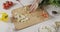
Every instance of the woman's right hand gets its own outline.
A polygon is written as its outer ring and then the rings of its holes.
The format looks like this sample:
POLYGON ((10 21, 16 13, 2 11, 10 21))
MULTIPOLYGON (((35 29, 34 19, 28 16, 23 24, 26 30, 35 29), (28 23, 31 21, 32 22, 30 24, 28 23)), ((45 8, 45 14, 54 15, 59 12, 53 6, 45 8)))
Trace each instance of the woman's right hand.
POLYGON ((36 0, 32 3, 34 4, 31 4, 30 9, 30 13, 36 10, 38 6, 40 0, 36 0))

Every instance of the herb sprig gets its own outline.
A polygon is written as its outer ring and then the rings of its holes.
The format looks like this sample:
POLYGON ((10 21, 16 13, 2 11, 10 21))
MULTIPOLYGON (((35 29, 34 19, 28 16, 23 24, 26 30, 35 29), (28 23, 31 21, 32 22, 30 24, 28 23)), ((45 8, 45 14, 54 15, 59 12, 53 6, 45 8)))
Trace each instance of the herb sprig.
POLYGON ((40 4, 39 2, 39 6, 46 5, 51 5, 49 4, 53 5, 60 6, 60 0, 43 0, 40 4))

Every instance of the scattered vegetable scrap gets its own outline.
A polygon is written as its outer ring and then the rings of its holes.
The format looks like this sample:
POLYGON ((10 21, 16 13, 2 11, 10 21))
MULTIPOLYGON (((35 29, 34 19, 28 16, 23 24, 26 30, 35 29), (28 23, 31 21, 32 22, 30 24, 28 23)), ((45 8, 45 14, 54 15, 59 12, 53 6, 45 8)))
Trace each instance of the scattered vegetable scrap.
POLYGON ((4 9, 8 9, 13 6, 13 2, 11 1, 6 1, 6 3, 3 3, 3 7, 4 9))
POLYGON ((48 14, 43 11, 41 15, 42 16, 48 18, 48 14))

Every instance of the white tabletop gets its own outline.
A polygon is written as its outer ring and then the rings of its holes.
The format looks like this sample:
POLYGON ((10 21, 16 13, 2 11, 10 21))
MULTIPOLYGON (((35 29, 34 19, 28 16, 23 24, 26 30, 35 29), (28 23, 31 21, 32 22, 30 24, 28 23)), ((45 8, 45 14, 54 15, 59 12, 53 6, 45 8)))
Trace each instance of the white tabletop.
MULTIPOLYGON (((14 26, 13 23, 7 23, 0 21, 0 32, 14 32, 12 31, 16 32, 38 32, 38 28, 46 24, 48 25, 52 25, 56 22, 54 21, 60 21, 60 17, 58 16, 59 17, 52 18, 42 23, 37 24, 27 28, 22 30, 16 31, 14 30, 14 26)), ((18 2, 14 0, 9 0, 12 1, 15 3, 16 3, 16 5, 12 7, 12 8, 8 10, 4 10, 2 7, 3 2, 7 1, 5 0, 0 0, 0 12, 6 12, 9 16, 10 18, 11 16, 11 11, 16 8, 21 7, 21 6, 18 2)), ((24 5, 29 4, 30 4, 34 1, 30 0, 23 0, 21 1, 24 5), (22 2, 22 1, 23 1, 24 2, 22 2)))

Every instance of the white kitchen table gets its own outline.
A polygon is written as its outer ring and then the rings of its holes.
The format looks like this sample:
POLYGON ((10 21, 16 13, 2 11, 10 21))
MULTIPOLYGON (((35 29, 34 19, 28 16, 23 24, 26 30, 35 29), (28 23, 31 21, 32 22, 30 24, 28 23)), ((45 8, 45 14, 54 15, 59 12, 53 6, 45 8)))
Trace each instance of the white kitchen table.
MULTIPOLYGON (((60 16, 56 16, 58 17, 54 17, 50 19, 49 19, 46 21, 32 26, 21 30, 16 31, 15 29, 14 31, 15 27, 14 29, 14 24, 9 22, 7 23, 0 21, 0 32, 38 32, 38 28, 39 28, 44 25, 46 24, 49 25, 53 25, 56 21, 60 21, 60 16)), ((15 0, 10 0, 8 1, 12 1, 17 5, 15 5, 9 9, 7 10, 3 9, 3 8, 2 4, 6 1, 8 0, 0 0, 0 12, 6 12, 9 16, 10 18, 11 16, 11 11, 16 8, 23 7, 19 4, 21 3, 19 3, 15 0)), ((23 0, 21 1, 24 5, 28 4, 28 5, 32 3, 34 1, 30 0, 23 0)))

